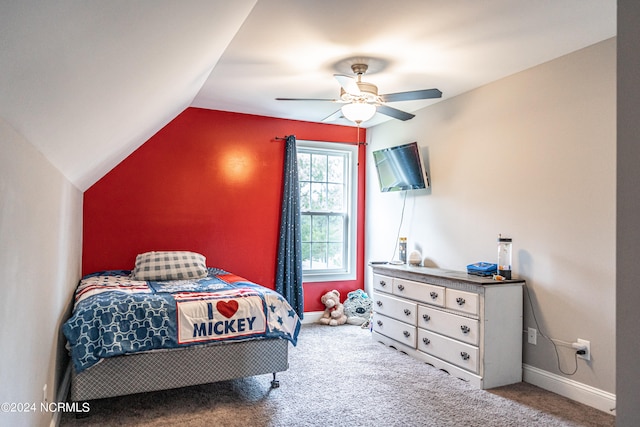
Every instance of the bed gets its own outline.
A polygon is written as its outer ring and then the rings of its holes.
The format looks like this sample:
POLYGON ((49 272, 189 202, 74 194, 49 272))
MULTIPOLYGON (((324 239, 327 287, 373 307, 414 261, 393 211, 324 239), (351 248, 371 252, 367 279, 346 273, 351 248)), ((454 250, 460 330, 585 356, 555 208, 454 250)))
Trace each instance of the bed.
POLYGON ((183 261, 184 254, 152 252, 138 255, 135 270, 112 270, 93 273, 83 277, 76 290, 73 313, 63 326, 72 363, 70 400, 81 401, 189 386, 264 374, 273 374, 271 387, 277 387, 276 373, 288 370, 288 344, 296 345, 301 323, 297 314, 280 294, 221 269, 206 267, 201 254, 195 262, 183 261), (167 266, 179 268, 166 273, 157 268, 158 259, 167 266), (142 256, 153 257, 152 266, 139 261, 142 256))

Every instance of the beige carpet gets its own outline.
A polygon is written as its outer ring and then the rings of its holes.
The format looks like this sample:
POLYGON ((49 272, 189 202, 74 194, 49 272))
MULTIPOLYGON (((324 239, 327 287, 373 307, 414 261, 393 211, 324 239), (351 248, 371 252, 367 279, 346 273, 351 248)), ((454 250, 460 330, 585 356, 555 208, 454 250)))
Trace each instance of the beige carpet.
POLYGON ((430 366, 372 340, 369 331, 350 325, 335 327, 316 325, 303 325, 297 347, 290 347, 290 370, 278 374, 280 388, 270 389, 271 375, 267 375, 188 388, 91 401, 90 417, 76 420, 72 414, 63 414, 61 426, 312 426, 522 426, 615 426, 615 417, 525 383, 521 383, 486 391, 475 389, 468 384, 430 366))

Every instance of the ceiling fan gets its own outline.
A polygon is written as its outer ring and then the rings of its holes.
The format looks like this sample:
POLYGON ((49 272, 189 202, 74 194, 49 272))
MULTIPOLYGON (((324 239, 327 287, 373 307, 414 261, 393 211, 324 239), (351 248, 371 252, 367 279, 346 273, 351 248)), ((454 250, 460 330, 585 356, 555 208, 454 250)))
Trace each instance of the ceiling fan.
POLYGON ((323 122, 333 121, 343 116, 359 125, 363 122, 370 119, 377 112, 404 121, 415 117, 415 115, 390 107, 385 103, 392 102, 438 98, 442 97, 442 92, 437 89, 427 89, 379 95, 377 85, 362 81, 362 75, 366 73, 369 65, 361 63, 350 65, 356 77, 340 74, 333 74, 341 86, 339 99, 297 98, 276 98, 276 100, 291 101, 324 101, 340 103, 345 103, 341 108, 323 120, 323 122))

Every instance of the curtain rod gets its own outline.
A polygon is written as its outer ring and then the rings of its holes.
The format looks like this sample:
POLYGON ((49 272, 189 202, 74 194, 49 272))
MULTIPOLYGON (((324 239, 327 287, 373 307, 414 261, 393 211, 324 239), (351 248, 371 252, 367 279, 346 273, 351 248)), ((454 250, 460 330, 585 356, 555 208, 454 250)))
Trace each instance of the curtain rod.
MULTIPOLYGON (((336 141, 316 140, 312 140, 304 139, 301 141, 320 142, 324 142, 341 143, 357 145, 367 145, 367 143, 366 142, 362 142, 342 141, 336 141)), ((289 137, 288 136, 282 137, 277 136, 276 135, 275 140, 285 140, 289 137)))

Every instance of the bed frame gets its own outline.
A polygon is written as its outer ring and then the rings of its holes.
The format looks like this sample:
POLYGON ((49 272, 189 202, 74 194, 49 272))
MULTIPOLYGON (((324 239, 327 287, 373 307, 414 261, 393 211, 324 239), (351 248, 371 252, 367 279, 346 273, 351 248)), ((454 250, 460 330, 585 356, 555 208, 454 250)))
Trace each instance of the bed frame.
POLYGON ((216 382, 257 375, 272 373, 271 387, 276 388, 280 385, 276 378, 276 373, 288 370, 288 343, 287 339, 274 338, 230 342, 163 350, 119 356, 105 359, 78 374, 72 368, 70 396, 71 401, 85 401, 109 397, 169 389, 216 382))

